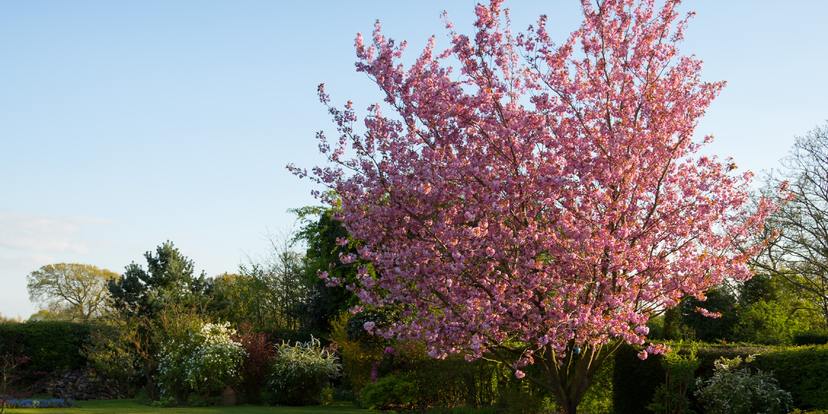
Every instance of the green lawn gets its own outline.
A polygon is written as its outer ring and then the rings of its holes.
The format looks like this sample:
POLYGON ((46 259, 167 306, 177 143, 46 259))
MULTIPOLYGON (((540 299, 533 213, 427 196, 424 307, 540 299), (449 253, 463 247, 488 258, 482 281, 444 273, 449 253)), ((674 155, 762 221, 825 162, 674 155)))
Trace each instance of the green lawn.
POLYGON ((351 414, 365 414, 370 412, 366 410, 358 409, 349 404, 339 403, 329 406, 293 407, 245 406, 223 407, 194 407, 162 408, 143 405, 130 400, 113 400, 111 401, 79 401, 76 408, 24 409, 7 409, 5 413, 12 414, 37 413, 50 414, 140 414, 160 413, 167 414, 317 414, 328 413, 351 414))

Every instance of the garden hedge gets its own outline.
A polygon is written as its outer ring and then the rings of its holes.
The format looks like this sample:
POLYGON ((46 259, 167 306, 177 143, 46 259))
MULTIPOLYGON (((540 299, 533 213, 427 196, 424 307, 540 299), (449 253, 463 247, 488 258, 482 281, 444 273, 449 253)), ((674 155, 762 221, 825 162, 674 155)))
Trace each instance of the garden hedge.
POLYGON ((22 370, 27 373, 41 376, 45 374, 82 368, 88 363, 82 352, 85 345, 89 343, 92 326, 88 324, 58 321, 37 321, 24 323, 8 322, 0 323, 0 354, 23 355, 29 358, 22 370))
POLYGON ((791 347, 762 354, 757 357, 754 365, 764 371, 770 372, 778 380, 781 387, 791 393, 796 407, 807 409, 828 409, 828 345, 821 346, 791 347))
MULTIPOLYGON (((807 409, 828 409, 828 345, 803 347, 779 347, 748 345, 729 345, 699 344, 697 354, 700 360, 700 366, 696 373, 696 377, 708 377, 712 374, 714 361, 722 357, 728 357, 757 355, 752 366, 771 373, 778 380, 781 387, 793 395, 795 407, 807 409)), ((664 380, 664 372, 660 356, 653 356, 643 361, 637 358, 638 349, 630 346, 621 347, 615 356, 615 369, 613 373, 613 405, 615 414, 636 414, 648 412, 646 407, 652 400, 655 390, 664 380)), ((673 344, 674 349, 682 345, 673 344)))
POLYGON ((808 332, 804 333, 800 333, 793 336, 793 345, 817 345, 828 344, 828 332, 808 332))

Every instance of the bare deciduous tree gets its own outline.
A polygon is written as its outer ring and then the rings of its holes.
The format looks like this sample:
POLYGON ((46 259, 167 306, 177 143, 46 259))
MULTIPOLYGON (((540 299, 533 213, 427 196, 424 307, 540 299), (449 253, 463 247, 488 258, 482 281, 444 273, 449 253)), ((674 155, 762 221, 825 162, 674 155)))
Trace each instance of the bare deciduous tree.
POLYGON ((769 188, 778 186, 786 181, 790 192, 789 199, 779 211, 771 217, 767 224, 768 228, 779 234, 767 247, 754 263, 756 269, 784 279, 813 300, 820 308, 828 325, 828 122, 797 139, 789 157, 783 161, 785 171, 768 179, 769 188))

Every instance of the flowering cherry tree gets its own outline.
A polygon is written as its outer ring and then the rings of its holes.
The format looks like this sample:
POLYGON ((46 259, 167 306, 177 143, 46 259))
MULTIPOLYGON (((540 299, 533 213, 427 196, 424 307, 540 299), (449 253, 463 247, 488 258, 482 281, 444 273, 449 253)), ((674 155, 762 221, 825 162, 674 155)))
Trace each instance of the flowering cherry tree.
POLYGON ((399 317, 388 326, 368 326, 382 335, 423 340, 434 358, 458 352, 468 358, 493 357, 510 365, 518 378, 526 377, 552 392, 565 413, 574 413, 596 369, 620 343, 642 345, 641 358, 662 349, 647 342, 647 320, 690 294, 703 299, 704 291, 728 278, 750 278, 746 262, 759 246, 750 244, 772 206, 764 201, 749 210, 749 172, 737 173, 734 162, 698 154, 709 138, 693 140, 695 125, 725 83, 700 80, 701 61, 678 52, 688 17, 677 13, 678 0, 668 0, 657 9, 652 0, 583 0, 583 23, 563 43, 555 44, 547 32, 545 15, 524 33, 514 34, 500 0, 476 7, 475 35, 465 36, 446 23, 452 45, 437 52, 434 37, 410 67, 400 63, 405 45, 384 37, 378 22, 370 42, 356 35, 357 70, 366 73, 384 93, 384 103, 370 106, 361 124, 352 103, 334 107, 321 85, 318 94, 334 118, 340 136, 331 142, 320 132, 320 149, 330 163, 310 171, 291 166, 296 175, 309 176, 333 191, 315 193, 325 201, 339 206, 339 218, 360 245, 359 255, 340 258, 345 263, 360 259, 373 264, 373 270, 361 269, 358 283, 351 286, 365 305, 397 309, 399 317))

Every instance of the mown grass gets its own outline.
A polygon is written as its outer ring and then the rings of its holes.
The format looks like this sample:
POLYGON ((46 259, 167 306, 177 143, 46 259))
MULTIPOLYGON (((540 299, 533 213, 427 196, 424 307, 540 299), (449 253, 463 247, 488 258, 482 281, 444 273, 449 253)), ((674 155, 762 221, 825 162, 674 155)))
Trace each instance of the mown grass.
POLYGON ((249 406, 215 407, 179 407, 169 408, 155 407, 141 404, 132 400, 110 400, 106 401, 78 401, 77 407, 69 408, 25 409, 5 409, 7 414, 29 414, 33 413, 56 414, 149 414, 153 413, 170 414, 321 414, 326 413, 349 414, 365 414, 371 412, 366 410, 356 408, 346 403, 338 403, 327 406, 295 407, 249 406))

